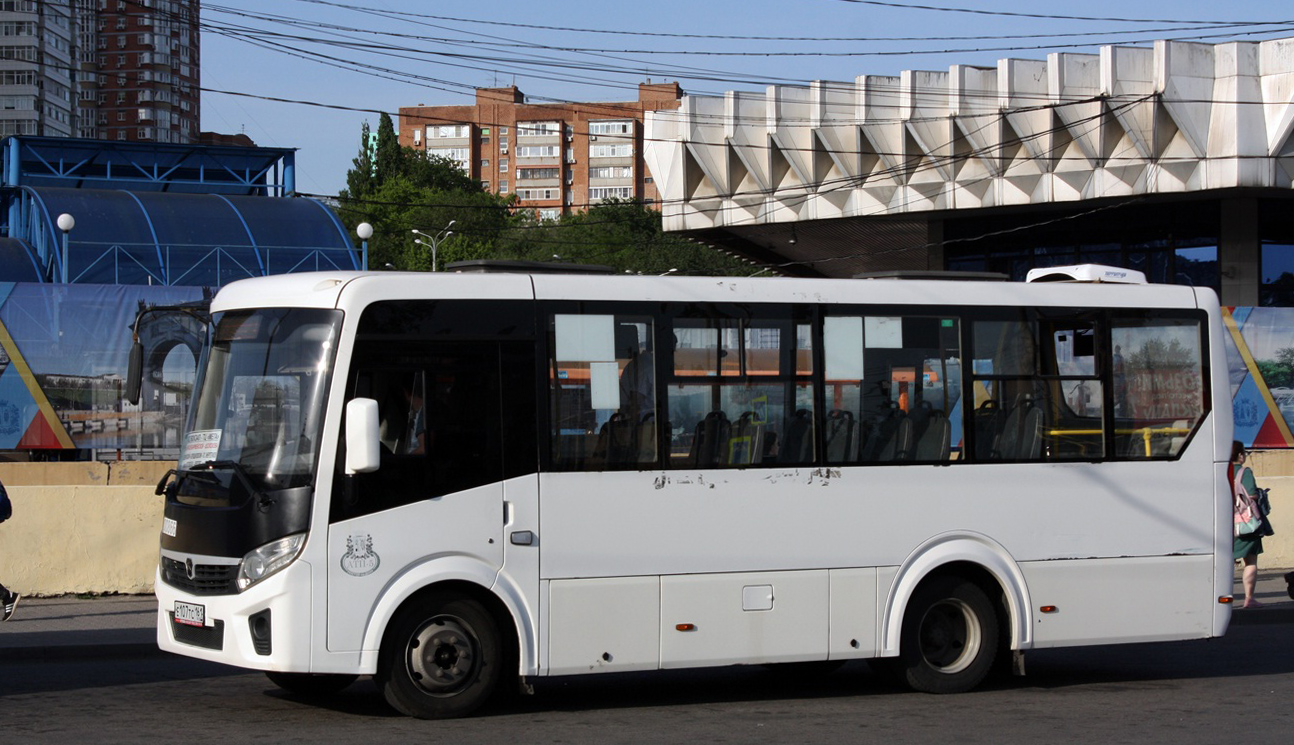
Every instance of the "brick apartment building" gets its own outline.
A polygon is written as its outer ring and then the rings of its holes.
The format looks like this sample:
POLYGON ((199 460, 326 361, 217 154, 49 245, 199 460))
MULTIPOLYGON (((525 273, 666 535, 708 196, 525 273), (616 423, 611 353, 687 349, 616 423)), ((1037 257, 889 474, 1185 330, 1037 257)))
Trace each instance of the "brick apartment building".
POLYGON ((191 144, 199 141, 200 48, 198 0, 1 0, 0 13, 0 135, 31 135, 123 141, 191 144))
POLYGON ((643 119, 646 111, 678 109, 683 92, 676 82, 639 85, 638 101, 603 103, 564 103, 530 104, 516 87, 477 89, 475 105, 400 107, 399 138, 401 145, 452 158, 491 192, 517 195, 522 206, 534 208, 539 218, 553 219, 610 198, 636 199, 652 205, 659 201, 659 192, 644 163, 643 119))

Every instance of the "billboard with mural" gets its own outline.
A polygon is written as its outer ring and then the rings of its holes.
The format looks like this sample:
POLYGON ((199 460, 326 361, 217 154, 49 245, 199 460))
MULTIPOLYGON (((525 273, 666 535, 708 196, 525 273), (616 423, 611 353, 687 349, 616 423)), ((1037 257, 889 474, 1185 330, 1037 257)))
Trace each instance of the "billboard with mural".
POLYGON ((1294 423, 1294 308, 1234 307, 1224 314, 1227 320, 1227 361, 1235 420, 1235 438, 1247 446, 1255 448, 1283 448, 1294 447, 1291 427, 1294 423))
POLYGON ((202 338, 197 329, 173 323, 153 335, 145 358, 153 362, 153 385, 138 407, 123 400, 134 316, 142 305, 171 305, 203 299, 203 288, 105 285, 53 285, 30 283, 0 283, 0 450, 101 449, 163 448, 176 446, 202 338))

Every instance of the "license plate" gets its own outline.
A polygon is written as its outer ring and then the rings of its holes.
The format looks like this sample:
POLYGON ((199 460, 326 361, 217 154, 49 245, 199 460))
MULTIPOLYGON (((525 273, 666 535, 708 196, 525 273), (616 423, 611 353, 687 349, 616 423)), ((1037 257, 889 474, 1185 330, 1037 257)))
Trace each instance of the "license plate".
POLYGON ((201 605, 176 601, 174 605, 174 621, 179 624, 200 627, 205 626, 205 607, 201 605))

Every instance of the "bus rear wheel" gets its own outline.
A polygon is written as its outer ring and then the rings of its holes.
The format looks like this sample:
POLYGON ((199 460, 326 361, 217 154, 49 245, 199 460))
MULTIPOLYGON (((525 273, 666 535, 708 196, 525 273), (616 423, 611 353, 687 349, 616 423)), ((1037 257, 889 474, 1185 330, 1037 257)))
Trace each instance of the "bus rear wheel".
POLYGON ((382 645, 376 681, 388 703, 402 713, 422 719, 439 719, 465 716, 480 707, 496 689, 502 669, 502 647, 497 625, 492 615, 477 602, 459 595, 435 594, 413 601, 396 615, 382 645))
POLYGON ((980 586, 959 577, 948 576, 928 579, 915 592, 904 614, 900 652, 895 671, 906 684, 916 690, 932 693, 956 693, 971 690, 984 680, 994 664, 998 635, 998 619, 992 603, 980 586))

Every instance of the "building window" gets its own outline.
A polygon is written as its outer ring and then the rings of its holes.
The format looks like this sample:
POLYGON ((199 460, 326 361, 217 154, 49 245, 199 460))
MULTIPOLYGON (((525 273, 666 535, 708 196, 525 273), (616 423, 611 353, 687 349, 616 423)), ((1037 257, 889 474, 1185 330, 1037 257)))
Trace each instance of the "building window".
POLYGON ((435 125, 427 127, 427 135, 428 139, 458 138, 465 138, 470 136, 470 125, 464 124, 458 125, 435 125))
POLYGON ((499 180, 499 186, 498 193, 505 194, 509 192, 509 186, 508 182, 504 180, 499 180))
POLYGON ((1259 306, 1294 307, 1294 242, 1286 241, 1264 241, 1261 247, 1261 280, 1259 290, 1259 306))
POLYGON ((464 147, 456 148, 437 148, 427 147, 426 152, 428 158, 435 157, 447 158, 456 162, 464 173, 470 173, 471 152, 469 148, 464 147))
POLYGON ((558 199, 560 196, 560 190, 556 188, 529 188, 525 189, 519 188, 516 192, 519 199, 526 201, 549 201, 558 199))
POLYGON ((481 159, 480 163, 480 167, 482 171, 487 171, 490 167, 490 159, 481 159))
POLYGON ((590 179, 614 179, 633 178, 633 166, 603 166, 601 167, 590 167, 589 172, 590 179))
POLYGON ((615 187, 590 187, 589 192, 589 202, 596 202, 611 198, 630 199, 633 197, 633 187, 629 186, 619 186, 615 187))
POLYGON ((633 124, 632 120, 608 120, 604 121, 589 121, 589 135, 627 135, 633 133, 633 124))
POLYGON ((518 136, 541 137, 558 136, 560 132, 560 126, 558 122, 554 121, 538 121, 534 122, 521 122, 517 124, 518 136))
POLYGON ((516 153, 519 158, 552 158, 559 157, 560 153, 560 147, 556 145, 544 145, 542 146, 519 146, 516 153))
POLYGON ((499 167, 499 170, 501 173, 509 171, 509 160, 506 158, 500 158, 498 163, 499 167))
POLYGON ((517 173, 517 180, 524 180, 553 179, 559 179, 560 175, 561 169, 556 167, 549 167, 533 168, 519 167, 517 173))
POLYGON ((634 147, 632 143, 607 144, 600 143, 590 145, 589 150, 589 158, 610 157, 631 157, 634 153, 634 147))

